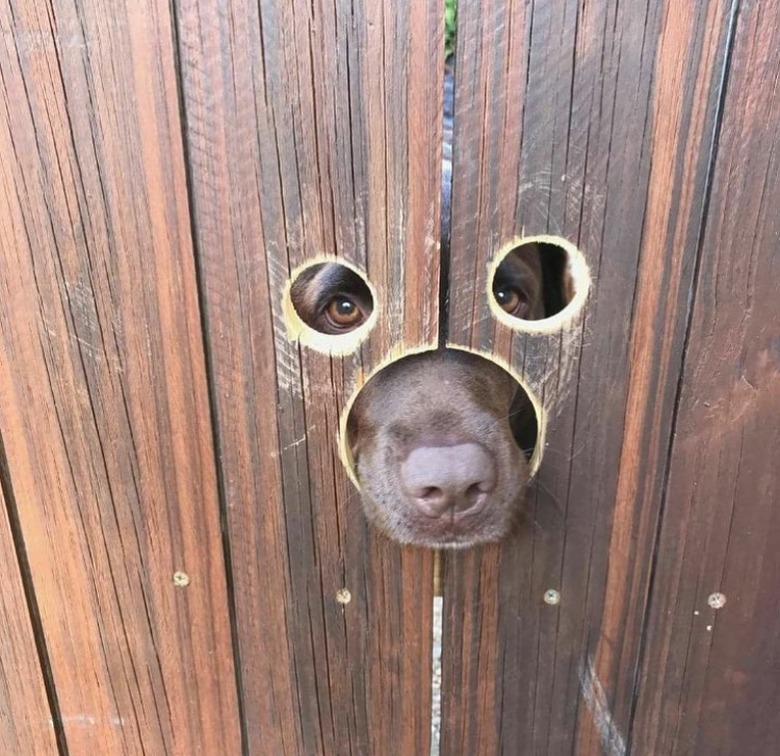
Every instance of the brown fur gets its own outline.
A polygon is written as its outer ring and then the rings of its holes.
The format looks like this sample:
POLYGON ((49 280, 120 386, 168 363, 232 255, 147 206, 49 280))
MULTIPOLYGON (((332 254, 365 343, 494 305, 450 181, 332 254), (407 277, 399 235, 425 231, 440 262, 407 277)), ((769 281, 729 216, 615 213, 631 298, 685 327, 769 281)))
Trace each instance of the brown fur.
POLYGON ((464 547, 501 539, 510 532, 516 519, 529 474, 527 458, 513 436, 510 416, 517 389, 514 379, 496 364, 473 354, 456 350, 438 350, 408 357, 395 362, 374 376, 360 392, 350 412, 347 436, 361 486, 364 509, 369 521, 398 542, 433 547, 464 547), (439 517, 431 517, 425 514, 406 491, 402 479, 401 466, 413 450, 422 446, 441 447, 475 443, 486 450, 495 467, 496 484, 481 506, 461 512, 453 508, 439 517))

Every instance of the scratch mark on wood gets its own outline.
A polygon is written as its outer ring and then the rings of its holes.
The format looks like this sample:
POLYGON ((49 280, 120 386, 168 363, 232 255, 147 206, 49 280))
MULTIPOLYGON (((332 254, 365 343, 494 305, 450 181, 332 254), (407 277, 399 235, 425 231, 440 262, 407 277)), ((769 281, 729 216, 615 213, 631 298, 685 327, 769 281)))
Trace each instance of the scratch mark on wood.
MULTIPOLYGON (((78 714, 61 717, 63 726, 70 726, 93 727, 102 723, 97 716, 85 714, 78 714)), ((117 727, 124 727, 125 721, 123 717, 117 716, 112 716, 106 721, 109 725, 117 727)), ((54 723, 52 718, 49 718, 48 724, 53 727, 54 723)))
POLYGON ((626 752, 625 740, 614 721, 608 703, 606 694, 594 668, 592 658, 588 655, 586 663, 582 665, 579 674, 581 693, 592 716, 594 725, 599 735, 603 754, 610 756, 623 756, 626 752))

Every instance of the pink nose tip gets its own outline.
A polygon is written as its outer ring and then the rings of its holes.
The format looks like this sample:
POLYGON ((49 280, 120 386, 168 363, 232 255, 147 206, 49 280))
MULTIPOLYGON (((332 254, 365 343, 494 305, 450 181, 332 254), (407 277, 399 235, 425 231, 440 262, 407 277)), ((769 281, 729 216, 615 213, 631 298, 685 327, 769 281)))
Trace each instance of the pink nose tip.
POLYGON ((463 512, 482 505, 496 484, 495 465, 492 457, 484 447, 475 443, 464 443, 452 446, 421 446, 413 449, 401 466, 401 479, 406 492, 420 511, 429 517, 438 517, 450 511, 463 512))

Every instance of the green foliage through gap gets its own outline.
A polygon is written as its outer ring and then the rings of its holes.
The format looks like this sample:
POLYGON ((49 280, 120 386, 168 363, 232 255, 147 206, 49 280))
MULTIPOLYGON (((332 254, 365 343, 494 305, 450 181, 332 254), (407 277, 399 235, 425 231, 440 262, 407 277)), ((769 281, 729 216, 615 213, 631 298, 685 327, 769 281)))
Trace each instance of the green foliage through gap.
POLYGON ((449 58, 455 51, 456 32, 457 20, 457 0, 445 0, 445 59, 449 58))

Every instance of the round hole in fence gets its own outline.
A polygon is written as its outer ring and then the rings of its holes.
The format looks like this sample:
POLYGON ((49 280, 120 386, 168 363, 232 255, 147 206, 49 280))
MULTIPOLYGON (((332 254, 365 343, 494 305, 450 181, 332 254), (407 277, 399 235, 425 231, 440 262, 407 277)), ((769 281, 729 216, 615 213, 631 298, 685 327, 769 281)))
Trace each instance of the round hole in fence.
POLYGON ((517 330, 542 333, 553 331, 567 322, 580 310, 586 299, 590 285, 589 270, 582 254, 574 245, 559 236, 533 236, 514 240, 503 247, 491 263, 488 278, 488 296, 491 309, 499 321, 517 330))
POLYGON ((367 336, 377 318, 376 297, 373 289, 362 272, 340 259, 329 258, 308 263, 293 271, 284 293, 283 307, 290 338, 316 350, 327 354, 340 355, 352 352, 367 336))
POLYGON ((460 347, 451 347, 446 349, 413 351, 386 361, 371 373, 366 380, 351 396, 341 416, 339 441, 342 460, 355 486, 360 488, 355 465, 354 446, 360 446, 360 426, 392 425, 394 434, 408 436, 414 431, 404 430, 404 419, 416 419, 420 432, 427 426, 433 434, 443 432, 447 428, 456 431, 457 421, 472 409, 461 405, 482 401, 485 395, 492 396, 494 385, 509 380, 511 389, 507 407, 493 407, 495 423, 507 423, 515 445, 520 447, 529 465, 529 476, 533 476, 540 466, 545 424, 543 409, 540 401, 511 366, 496 356, 460 347), (453 387, 453 381, 440 366, 443 361, 453 361, 461 363, 454 371, 461 376, 454 381, 463 385, 453 387), (446 396, 449 412, 436 411, 433 418, 428 417, 432 403, 446 396), (401 422, 392 422, 391 414, 397 415, 401 422))
POLYGON ((522 505, 522 492, 539 465, 545 425, 540 403, 516 373, 490 355, 457 348, 409 352, 380 366, 351 398, 341 418, 340 452, 351 478, 361 492, 364 512, 371 523, 398 542, 438 548, 458 548, 500 540, 511 531, 522 505))

